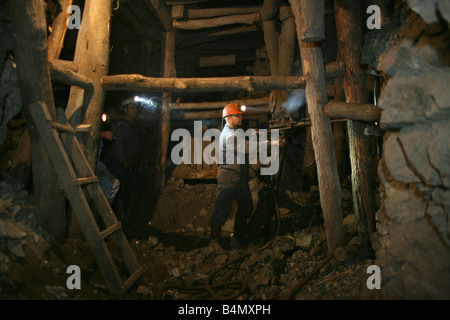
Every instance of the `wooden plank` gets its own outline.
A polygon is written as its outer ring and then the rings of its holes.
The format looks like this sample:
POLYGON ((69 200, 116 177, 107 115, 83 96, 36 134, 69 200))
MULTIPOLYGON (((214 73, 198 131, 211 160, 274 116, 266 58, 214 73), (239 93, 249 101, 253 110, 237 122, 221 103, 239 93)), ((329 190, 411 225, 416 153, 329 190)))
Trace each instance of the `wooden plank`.
POLYGON ((207 2, 211 2, 215 0, 166 0, 166 5, 176 5, 191 4, 195 4, 207 2))
MULTIPOLYGON (((160 186, 163 187, 165 186, 165 175, 170 132, 170 112, 171 92, 165 92, 162 94, 161 127, 161 147, 160 170, 160 178, 161 176, 160 186)), ((166 33, 164 37, 164 59, 162 65, 163 75, 165 78, 170 77, 176 77, 175 58, 175 32, 171 31, 166 33)))
POLYGON ((74 57, 74 62, 78 69, 78 73, 92 80, 94 91, 85 90, 76 86, 71 87, 68 104, 65 112, 70 124, 74 127, 82 123, 92 125, 90 134, 86 134, 79 137, 81 142, 85 147, 88 153, 90 165, 95 169, 97 164, 98 146, 102 122, 101 117, 103 110, 105 92, 101 84, 101 77, 108 74, 110 49, 110 24, 112 13, 112 0, 86 0, 80 29, 78 34, 74 57))
POLYGON ((173 31, 171 15, 169 9, 166 5, 162 0, 146 0, 147 5, 151 6, 152 10, 153 9, 161 23, 163 28, 166 32, 173 31))
POLYGON ((265 97, 252 99, 243 99, 223 101, 207 102, 182 103, 178 101, 171 103, 170 108, 173 109, 223 109, 224 106, 228 104, 233 103, 240 105, 252 106, 263 105, 269 105, 269 96, 265 97))
POLYGON ((331 101, 326 105, 324 110, 325 114, 333 118, 340 118, 370 122, 375 122, 380 120, 381 114, 381 109, 377 106, 372 104, 352 103, 341 102, 335 101, 336 102, 331 101))
POLYGON ((53 128, 57 129, 60 133, 61 132, 72 134, 76 134, 75 130, 69 125, 64 125, 53 121, 51 124, 53 128))
POLYGON ((332 78, 336 78, 343 77, 345 68, 345 64, 341 61, 335 61, 328 63, 325 67, 326 71, 326 75, 325 75, 327 79, 332 78))
POLYGON ((124 290, 128 290, 144 273, 144 269, 141 267, 135 271, 123 284, 124 290))
MULTIPOLYGON (((300 53, 302 60, 303 74, 308 76, 308 80, 306 88, 306 101, 311 122, 311 132, 316 161, 318 182, 322 209, 327 237, 328 248, 330 252, 334 251, 344 239, 344 232, 341 201, 341 188, 335 160, 334 139, 330 119, 324 114, 323 109, 327 102, 326 88, 325 83, 325 73, 321 45, 299 41, 300 53)), ((300 40, 302 32, 302 16, 308 12, 301 11, 299 0, 290 0, 296 22, 297 36, 300 40)))
POLYGON ((188 30, 198 30, 223 26, 235 24, 245 24, 249 25, 253 24, 258 21, 260 21, 260 17, 258 13, 253 13, 249 14, 237 15, 205 19, 201 19, 182 21, 175 20, 172 22, 173 28, 177 29, 188 30))
MULTIPOLYGON (((372 137, 365 135, 364 132, 366 124, 362 122, 349 120, 347 124, 347 128, 352 175, 353 208, 358 222, 358 229, 361 247, 371 251, 371 234, 376 231, 376 223, 375 218, 376 204, 375 193, 373 189, 373 164, 372 137)), ((360 5, 359 1, 353 0, 335 0, 335 18, 337 31, 338 47, 342 60, 345 61, 345 69, 343 85, 347 103, 361 103, 366 104, 368 101, 366 83, 366 75, 360 64, 360 60, 363 37, 360 25, 360 5)))
POLYGON ((67 155, 58 134, 51 124, 51 119, 46 107, 42 102, 31 104, 30 109, 32 111, 33 119, 42 140, 60 180, 68 200, 76 215, 82 231, 86 238, 91 251, 97 262, 103 275, 104 279, 113 295, 118 298, 126 298, 126 293, 122 287, 122 281, 107 247, 103 241, 98 241, 100 232, 83 192, 80 187, 75 187, 75 181, 77 176, 67 155))
POLYGON ((302 11, 302 32, 299 36, 301 41, 308 42, 317 42, 321 41, 325 39, 324 8, 324 1, 310 0, 300 0, 300 7, 302 11))
POLYGON ((249 25, 251 26, 245 26, 227 29, 228 30, 214 31, 212 32, 207 35, 207 37, 227 36, 231 35, 247 33, 252 32, 259 32, 260 28, 254 25, 249 25))
POLYGON ((77 72, 78 71, 78 67, 75 65, 73 61, 64 60, 58 59, 53 59, 48 61, 53 65, 55 65, 61 68, 67 69, 73 71, 73 72, 77 72))
POLYGON ((233 15, 239 15, 246 14, 255 13, 259 12, 260 8, 259 6, 254 6, 250 7, 224 7, 218 8, 196 9, 187 9, 186 15, 178 13, 176 17, 173 14, 174 11, 172 9, 172 18, 201 19, 233 15))
POLYGON ((69 85, 70 86, 76 86, 85 90, 93 91, 93 84, 91 79, 73 71, 69 69, 63 67, 54 60, 49 61, 50 74, 53 81, 69 85))
POLYGON ((32 175, 38 215, 38 223, 58 241, 63 241, 66 235, 66 220, 65 197, 57 182, 57 177, 33 123, 31 113, 27 107, 38 101, 45 102, 52 119, 56 120, 56 114, 54 102, 54 98, 48 65, 47 40, 47 25, 42 0, 18 0, 9 2, 9 6, 14 33, 14 57, 17 64, 17 71, 24 113, 27 120, 27 128, 30 139, 30 152, 32 160, 32 175))
POLYGON ((57 16, 53 21, 52 28, 52 32, 48 38, 48 60, 54 59, 58 59, 59 56, 63 47, 65 36, 67 29, 67 19, 71 14, 71 12, 67 13, 67 8, 73 4, 73 0, 59 0, 61 10, 57 16))
POLYGON ((93 183, 98 183, 99 181, 97 177, 95 176, 92 177, 78 178, 75 180, 76 184, 76 186, 81 186, 93 183))
POLYGON ((171 16, 174 19, 180 18, 184 18, 184 13, 185 9, 184 5, 174 5, 173 7, 172 5, 171 16))
MULTIPOLYGON (((185 120, 208 119, 220 119, 222 116, 222 111, 220 110, 215 110, 213 111, 207 111, 189 112, 185 112, 181 115, 179 116, 175 116, 175 118, 180 118, 185 120)), ((246 113, 245 111, 246 118, 249 116, 259 114, 267 114, 269 113, 269 109, 268 105, 264 107, 259 107, 247 108, 246 113)))
POLYGON ((115 232, 121 229, 122 227, 122 226, 121 222, 117 222, 117 223, 111 226, 99 233, 101 239, 103 240, 104 239, 115 232))
POLYGON ((145 77, 141 75, 133 74, 128 75, 121 75, 103 76, 102 83, 105 90, 130 91, 165 92, 202 92, 245 91, 252 92, 256 90, 283 90, 296 89, 305 87, 306 81, 306 77, 298 76, 249 76, 227 77, 195 78, 167 78, 145 77))
POLYGON ((278 36, 275 24, 274 17, 278 9, 278 0, 265 0, 261 8, 260 16, 261 16, 264 38, 266 49, 268 56, 269 64, 272 76, 280 75, 278 68, 279 55, 278 42, 278 36))

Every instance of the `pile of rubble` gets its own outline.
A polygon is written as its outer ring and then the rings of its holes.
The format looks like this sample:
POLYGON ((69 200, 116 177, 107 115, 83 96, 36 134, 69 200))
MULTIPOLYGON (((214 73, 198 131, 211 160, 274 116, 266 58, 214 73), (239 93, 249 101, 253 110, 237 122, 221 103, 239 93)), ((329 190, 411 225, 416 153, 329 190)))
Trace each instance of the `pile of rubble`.
MULTIPOLYGON (((303 299, 354 299, 367 298, 369 293, 365 283, 367 279, 366 268, 374 262, 367 257, 361 259, 358 249, 358 237, 352 238, 345 247, 346 254, 344 263, 333 259, 328 263, 320 264, 327 257, 326 240, 324 229, 318 225, 307 230, 301 230, 294 233, 277 236, 268 245, 261 247, 253 245, 240 250, 224 250, 216 245, 208 245, 188 251, 178 249, 173 245, 166 245, 159 238, 151 236, 144 242, 135 242, 134 247, 137 252, 146 251, 163 263, 167 276, 162 284, 149 283, 138 288, 137 293, 155 299, 209 299, 214 297, 247 299, 252 300, 288 298, 303 299), (308 277, 312 280, 296 290, 298 283, 308 277), (208 284, 213 288, 213 283, 222 283, 215 286, 220 289, 208 289, 208 284), (230 282, 230 288, 220 288, 230 282), (238 291, 246 287, 244 292, 238 291), (236 283, 240 283, 236 288, 236 283)), ((349 230, 355 228, 355 218, 346 219, 346 226, 349 230)))
MULTIPOLYGON (((170 180, 164 193, 160 195, 153 219, 147 223, 140 223, 144 230, 129 230, 130 226, 124 225, 131 246, 140 264, 146 271, 142 280, 128 291, 131 299, 204 299, 225 298, 250 300, 294 298, 299 299, 353 299, 366 298, 370 294, 365 284, 367 277, 366 268, 374 262, 368 257, 362 257, 359 252, 358 237, 353 237, 345 247, 344 255, 340 262, 334 258, 322 263, 329 257, 324 227, 320 220, 311 220, 299 208, 306 208, 314 216, 320 216, 320 209, 311 210, 319 204, 317 187, 308 192, 286 192, 280 207, 281 219, 281 231, 264 244, 251 243, 239 250, 224 250, 216 245, 211 245, 209 231, 209 217, 214 204, 217 188, 215 183, 187 183, 181 180, 170 180), (298 283, 306 278, 310 279, 299 288, 298 283)), ((15 180, 6 175, 1 175, 0 214, 0 298, 39 299, 63 300, 68 299, 111 299, 101 274, 83 238, 71 238, 58 245, 38 226, 33 197, 15 180), (66 285, 67 276, 66 269, 70 264, 78 264, 82 271, 82 290, 69 290, 66 285)), ((344 221, 347 235, 355 232, 356 222, 354 215, 347 211, 344 221)), ((251 187, 256 196, 262 185, 253 181, 251 187)), ((225 225, 222 236, 226 238, 233 232, 225 225)), ((343 205, 347 200, 351 192, 344 191, 343 205)), ((231 229, 232 223, 226 222, 231 229)))
MULTIPOLYGON (((329 260, 325 230, 321 219, 312 220, 303 212, 296 212, 303 207, 310 211, 313 216, 320 216, 320 206, 317 186, 313 187, 310 192, 296 192, 286 191, 280 206, 281 223, 283 227, 280 232, 268 242, 262 245, 251 244, 239 250, 225 250, 209 243, 209 217, 214 204, 217 188, 215 184, 191 184, 171 179, 161 197, 152 224, 154 228, 170 230, 172 237, 182 239, 183 245, 170 240, 167 233, 162 232, 159 237, 156 233, 148 238, 132 242, 134 250, 140 255, 151 256, 162 264, 163 281, 157 283, 150 281, 137 289, 138 296, 156 299, 209 299, 213 298, 264 299, 290 298, 303 299, 354 299, 367 298, 372 294, 366 287, 367 276, 366 271, 368 266, 373 264, 373 259, 359 252, 359 240, 357 236, 351 238, 343 250, 344 254, 340 262, 333 258, 329 260), (297 288, 298 283, 308 277, 311 278, 302 286, 297 288), (179 196, 185 199, 178 203, 179 196), (321 263, 328 258, 329 262, 321 263), (290 221, 286 225, 283 220, 290 221)), ((345 214, 344 223, 347 236, 356 233, 356 218, 351 212, 351 189, 343 188, 343 202, 345 214)), ((254 200, 258 202, 258 192, 263 186, 256 181, 251 181, 250 186, 254 200)), ((232 216, 224 226, 222 234, 225 238, 232 234, 232 216)))

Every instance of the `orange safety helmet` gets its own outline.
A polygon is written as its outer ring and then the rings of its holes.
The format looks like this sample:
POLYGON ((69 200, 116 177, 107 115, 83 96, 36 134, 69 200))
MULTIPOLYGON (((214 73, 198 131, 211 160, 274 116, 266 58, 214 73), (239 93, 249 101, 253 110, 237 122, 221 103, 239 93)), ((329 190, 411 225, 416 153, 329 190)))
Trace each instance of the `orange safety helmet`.
POLYGON ((222 112, 222 118, 225 118, 229 116, 238 114, 242 114, 243 112, 239 107, 237 104, 231 103, 225 106, 222 112))

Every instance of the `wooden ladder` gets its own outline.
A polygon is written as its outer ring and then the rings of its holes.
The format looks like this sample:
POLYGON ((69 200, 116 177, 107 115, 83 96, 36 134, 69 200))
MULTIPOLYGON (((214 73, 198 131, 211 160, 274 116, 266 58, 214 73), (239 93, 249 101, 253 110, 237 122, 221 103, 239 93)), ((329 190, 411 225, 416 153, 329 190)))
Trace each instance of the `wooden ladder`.
POLYGON ((117 219, 105 195, 100 187, 99 182, 84 154, 76 136, 77 130, 68 124, 67 119, 64 114, 59 116, 59 122, 52 121, 46 105, 42 102, 37 102, 29 106, 33 121, 53 165, 83 233, 100 269, 111 294, 118 299, 125 299, 129 288, 143 275, 144 271, 139 265, 122 229, 122 224, 117 219), (130 275, 125 281, 122 280, 105 240, 109 236, 111 236, 117 248, 130 275), (99 228, 89 203, 95 206, 106 227, 102 232, 99 228))

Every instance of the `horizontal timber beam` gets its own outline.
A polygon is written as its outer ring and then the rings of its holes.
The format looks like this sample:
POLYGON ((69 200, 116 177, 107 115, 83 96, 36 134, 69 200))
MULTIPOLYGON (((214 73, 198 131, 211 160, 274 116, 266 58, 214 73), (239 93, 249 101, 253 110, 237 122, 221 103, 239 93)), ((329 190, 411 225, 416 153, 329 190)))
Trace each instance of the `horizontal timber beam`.
POLYGON ((86 90, 93 90, 93 82, 89 78, 71 70, 66 68, 66 67, 59 63, 55 60, 49 60, 49 68, 52 81, 72 86, 76 86, 86 90))
POLYGON ((325 106, 324 113, 330 117, 335 118, 341 118, 361 121, 370 122, 375 122, 380 120, 381 114, 381 110, 378 106, 371 104, 352 103, 340 102, 330 102, 325 106))
MULTIPOLYGON (((220 119, 222 116, 222 110, 213 110, 211 111, 186 112, 178 115, 174 115, 174 118, 179 119, 189 120, 204 119, 220 119)), ((248 108, 245 112, 246 120, 252 116, 263 114, 269 114, 269 106, 262 106, 260 107, 256 107, 248 108)))
POLYGON ((102 78, 102 84, 104 89, 108 91, 134 91, 157 92, 185 92, 187 91, 196 92, 242 91, 252 92, 255 90, 286 90, 304 88, 306 84, 306 76, 248 76, 226 77, 194 78, 169 78, 147 77, 136 74, 127 74, 125 75, 116 75, 106 76, 102 78))
POLYGON ((260 20, 260 16, 259 13, 249 13, 251 14, 236 15, 228 16, 206 19, 199 19, 183 21, 173 20, 172 24, 174 29, 197 30, 222 26, 234 24, 246 24, 250 25, 260 20))
POLYGON ((176 102, 171 104, 171 109, 222 109, 226 104, 234 103, 240 105, 252 106, 261 105, 268 105, 270 101, 270 97, 268 95, 267 97, 250 99, 231 100, 225 101, 204 102, 184 103, 176 102))
POLYGON ((224 8, 226 7, 219 8, 197 9, 190 9, 183 6, 172 6, 172 18, 177 19, 201 19, 240 14, 246 14, 259 12, 260 8, 259 6, 247 7, 232 7, 224 8))

